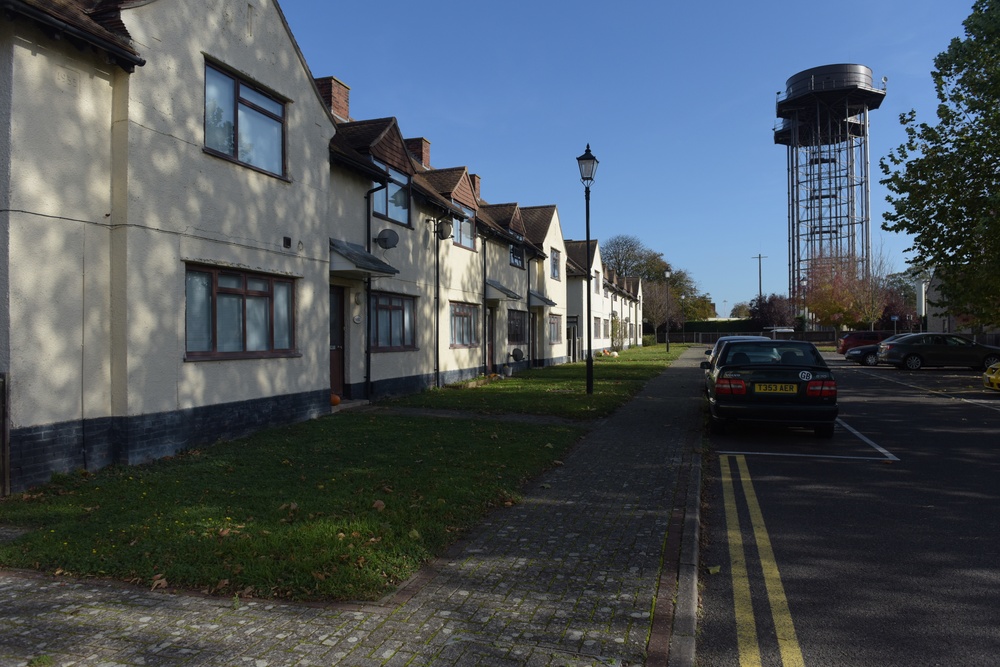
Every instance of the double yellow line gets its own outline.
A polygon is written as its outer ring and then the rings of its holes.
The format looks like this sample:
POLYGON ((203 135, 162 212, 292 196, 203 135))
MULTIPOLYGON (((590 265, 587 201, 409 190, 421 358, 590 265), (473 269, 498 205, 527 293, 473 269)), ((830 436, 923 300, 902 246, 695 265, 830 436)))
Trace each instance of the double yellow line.
POLYGON ((743 492, 749 512, 782 661, 783 667, 804 667, 804 663, 771 545, 745 460, 743 455, 723 455, 720 459, 728 542, 730 555, 740 667, 760 667, 761 656, 753 607, 745 552, 736 501, 736 491, 729 459, 734 459, 738 467, 743 492))

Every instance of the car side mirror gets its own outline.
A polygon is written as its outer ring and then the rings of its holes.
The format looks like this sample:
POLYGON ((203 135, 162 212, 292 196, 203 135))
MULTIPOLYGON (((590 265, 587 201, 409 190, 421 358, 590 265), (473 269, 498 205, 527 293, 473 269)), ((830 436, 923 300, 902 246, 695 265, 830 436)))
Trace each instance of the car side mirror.
POLYGON ((704 361, 700 363, 700 368, 704 370, 709 370, 711 367, 711 363, 708 361, 704 361))
POLYGON ((708 349, 704 351, 705 356, 706 355, 710 355, 711 353, 711 349, 708 349))

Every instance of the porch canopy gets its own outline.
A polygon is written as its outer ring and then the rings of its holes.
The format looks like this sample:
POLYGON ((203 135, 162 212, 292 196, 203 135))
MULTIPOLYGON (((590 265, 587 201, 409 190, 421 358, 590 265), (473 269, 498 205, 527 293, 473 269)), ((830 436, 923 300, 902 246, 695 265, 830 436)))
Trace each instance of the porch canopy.
POLYGON ((330 243, 330 274, 335 275, 356 278, 362 278, 368 275, 391 276, 398 274, 398 270, 369 252, 362 245, 331 238, 330 243))
POLYGON ((529 307, 541 307, 545 306, 552 307, 558 304, 545 296, 545 295, 533 290, 529 290, 529 307))
POLYGON ((519 301, 522 297, 514 291, 495 280, 486 279, 486 298, 489 300, 512 300, 519 301))

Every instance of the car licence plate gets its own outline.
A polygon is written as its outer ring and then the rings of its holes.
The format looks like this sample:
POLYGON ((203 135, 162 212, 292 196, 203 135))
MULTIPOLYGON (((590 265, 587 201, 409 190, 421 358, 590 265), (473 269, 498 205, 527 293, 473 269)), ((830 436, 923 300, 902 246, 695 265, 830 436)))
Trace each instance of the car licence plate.
POLYGON ((797 384, 771 383, 757 383, 754 387, 755 393, 780 394, 792 394, 797 393, 797 384))

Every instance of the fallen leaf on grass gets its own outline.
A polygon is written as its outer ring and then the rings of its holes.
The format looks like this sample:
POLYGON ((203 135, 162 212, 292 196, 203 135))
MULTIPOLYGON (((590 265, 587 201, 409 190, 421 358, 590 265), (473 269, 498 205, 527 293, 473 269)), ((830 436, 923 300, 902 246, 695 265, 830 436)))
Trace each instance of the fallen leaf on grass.
POLYGON ((168 585, 167 581, 162 574, 155 574, 152 581, 151 591, 155 591, 159 588, 166 588, 168 585))
POLYGON ((373 503, 372 507, 378 511, 381 512, 385 509, 385 503, 381 500, 377 500, 373 503))

